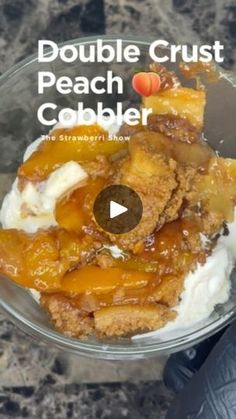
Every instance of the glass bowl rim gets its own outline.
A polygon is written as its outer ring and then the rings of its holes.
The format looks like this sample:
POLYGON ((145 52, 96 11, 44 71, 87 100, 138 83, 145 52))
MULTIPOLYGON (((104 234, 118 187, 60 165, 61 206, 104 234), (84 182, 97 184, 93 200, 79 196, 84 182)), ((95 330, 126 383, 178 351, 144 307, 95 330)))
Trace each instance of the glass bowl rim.
MULTIPOLYGON (((180 337, 171 339, 166 342, 164 341, 155 342, 150 339, 148 343, 142 341, 141 343, 136 342, 135 345, 124 344, 120 345, 99 342, 93 343, 72 338, 67 337, 55 330, 42 326, 37 322, 33 322, 29 320, 16 310, 12 305, 7 303, 0 297, 0 307, 17 326, 25 332, 32 336, 54 345, 59 348, 80 355, 102 359, 123 360, 148 358, 161 354, 175 351, 183 349, 190 343, 195 344, 205 338, 209 337, 213 332, 215 333, 228 324, 236 317, 236 312, 232 309, 217 320, 215 320, 193 332, 187 333, 180 337)), ((126 43, 133 42, 147 47, 155 38, 144 39, 140 37, 128 36, 118 36, 100 35, 96 36, 76 38, 65 42, 58 43, 59 47, 66 45, 74 45, 94 43, 98 39, 106 40, 108 42, 113 42, 119 39, 126 43)), ((37 61, 38 55, 39 54, 35 53, 20 61, 0 76, 0 86, 13 76, 26 67, 37 61)), ((233 73, 220 70, 234 85, 234 80, 233 73)))

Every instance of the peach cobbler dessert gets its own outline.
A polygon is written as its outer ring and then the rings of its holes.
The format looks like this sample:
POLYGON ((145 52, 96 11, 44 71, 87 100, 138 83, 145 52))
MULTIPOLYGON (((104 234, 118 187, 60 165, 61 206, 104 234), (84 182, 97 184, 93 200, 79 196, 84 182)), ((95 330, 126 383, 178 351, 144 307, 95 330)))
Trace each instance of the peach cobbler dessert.
POLYGON ((155 331, 169 326, 180 327, 199 321, 210 315, 216 304, 223 303, 228 299, 230 290, 230 274, 234 264, 234 257, 230 242, 235 230, 234 211, 236 201, 236 161, 229 158, 222 158, 209 146, 203 135, 203 124, 206 93, 200 84, 197 88, 184 87, 175 74, 156 64, 151 66, 151 71, 160 74, 161 82, 159 93, 143 98, 143 106, 152 109, 147 125, 123 126, 117 128, 117 136, 129 139, 125 141, 110 141, 108 129, 98 125, 79 125, 68 128, 55 127, 49 134, 53 139, 37 140, 28 147, 11 191, 4 199, 1 212, 0 249, 0 272, 21 286, 38 292, 40 305, 47 311, 56 329, 68 336, 82 339, 94 335, 100 338, 128 336, 155 331), (136 227, 126 233, 114 234, 103 229, 96 221, 93 210, 95 200, 100 192, 111 185, 125 185, 135 191, 141 199, 143 209, 142 218, 136 227), (84 134, 89 141, 75 141, 84 134), (103 141, 93 141, 96 136, 101 136, 103 141), (62 141, 63 135, 68 140, 62 141))

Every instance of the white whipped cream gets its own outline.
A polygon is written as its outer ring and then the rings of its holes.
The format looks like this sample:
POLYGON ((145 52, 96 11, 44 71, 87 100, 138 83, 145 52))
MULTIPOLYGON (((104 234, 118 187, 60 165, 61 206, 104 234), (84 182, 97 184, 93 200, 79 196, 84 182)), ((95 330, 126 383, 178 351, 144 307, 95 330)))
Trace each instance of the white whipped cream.
POLYGON ((168 337, 174 337, 181 336, 189 328, 203 321, 209 317, 217 304, 224 304, 229 298, 231 285, 230 276, 236 260, 236 208, 235 213, 234 221, 228 225, 229 235, 220 237, 217 244, 212 253, 207 259, 204 265, 198 265, 195 271, 188 274, 185 279, 184 284, 184 289, 181 295, 181 301, 174 309, 177 313, 177 317, 159 330, 133 336, 133 340, 145 338, 160 338, 162 341, 168 337))
POLYGON ((36 183, 28 182, 21 192, 18 187, 18 178, 14 182, 11 190, 4 198, 0 214, 0 220, 3 228, 11 228, 22 229, 27 232, 32 233, 36 231, 40 228, 46 228, 57 225, 54 215, 54 210, 58 199, 79 186, 84 184, 88 176, 87 174, 77 162, 71 161, 64 164, 57 169, 48 177, 46 181, 36 183))

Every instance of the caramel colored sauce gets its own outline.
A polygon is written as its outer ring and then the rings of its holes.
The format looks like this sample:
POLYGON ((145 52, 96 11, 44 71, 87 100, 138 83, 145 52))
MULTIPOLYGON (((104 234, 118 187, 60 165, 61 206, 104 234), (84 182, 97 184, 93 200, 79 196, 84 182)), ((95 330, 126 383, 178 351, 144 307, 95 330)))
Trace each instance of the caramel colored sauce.
POLYGON ((194 186, 195 194, 195 202, 200 202, 209 213, 221 215, 222 219, 228 222, 232 222, 234 218, 234 209, 236 202, 236 161, 233 159, 225 159, 217 157, 213 157, 210 161, 208 166, 208 170, 205 176, 200 176, 196 178, 194 186))
POLYGON ((102 269, 96 266, 86 266, 65 275, 62 281, 61 290, 63 292, 68 292, 72 294, 94 293, 100 295, 116 290, 118 288, 131 289, 142 288, 146 286, 150 281, 155 279, 155 275, 151 273, 142 272, 134 270, 128 270, 120 268, 112 268, 102 269))
MULTIPOLYGON (((145 275, 149 275, 147 284, 141 283, 137 286, 126 287, 120 283, 116 282, 116 286, 112 291, 105 287, 103 288, 109 291, 106 295, 102 295, 91 289, 88 296, 87 293, 76 301, 81 308, 86 306, 88 311, 90 306, 94 304, 97 308, 109 305, 124 304, 140 304, 156 302, 160 302, 171 307, 177 304, 182 288, 184 279, 187 274, 196 267, 196 263, 204 263, 210 250, 202 250, 200 240, 199 233, 201 230, 201 220, 197 218, 189 219, 186 218, 167 224, 160 230, 151 236, 147 241, 145 249, 138 255, 126 255, 126 258, 112 259, 112 269, 122 270, 137 275, 138 270, 140 273, 140 277, 144 279, 145 275)), ((110 274, 108 269, 97 268, 101 273, 101 284, 104 280, 104 275, 110 274)), ((67 292, 72 290, 77 293, 80 290, 70 284, 67 285, 67 292)), ((73 283, 76 284, 77 272, 73 276, 73 283)), ((113 284, 111 276, 111 285, 113 284)), ((98 274, 95 278, 99 278, 98 274)))
POLYGON ((57 129, 51 132, 49 139, 42 142, 37 150, 18 168, 18 177, 32 181, 41 181, 48 177, 56 168, 65 163, 72 160, 80 163, 92 161, 99 155, 109 156, 118 152, 127 147, 127 143, 120 141, 113 141, 109 140, 108 133, 104 129, 97 125, 83 125, 65 129, 57 129))
POLYGON ((57 203, 55 211, 55 217, 60 227, 64 228, 68 231, 82 232, 85 226, 91 225, 93 216, 93 208, 94 202, 99 192, 104 188, 106 184, 106 180, 103 178, 97 178, 95 179, 90 179, 86 185, 75 190, 71 195, 64 198, 57 203))
POLYGON ((81 237, 71 233, 70 234, 64 230, 58 229, 40 230, 36 233, 30 235, 20 230, 11 229, 9 230, 0 230, 0 271, 20 285, 46 292, 54 292, 60 290, 61 286, 61 281, 66 272, 78 266, 81 262, 84 255, 90 252, 96 245, 92 237, 85 235, 81 237))
POLYGON ((200 249, 199 234, 201 230, 201 222, 200 218, 196 217, 191 219, 187 218, 179 219, 165 225, 158 231, 147 238, 145 247, 138 255, 132 256, 126 259, 119 259, 113 262, 117 265, 125 267, 126 266, 130 269, 134 269, 134 265, 140 269, 149 272, 157 272, 161 275, 177 274, 179 272, 184 272, 189 269, 188 263, 194 261, 196 255, 196 261, 200 254, 200 249), (195 247, 195 251, 191 249, 195 247))
POLYGON ((177 115, 189 121, 195 128, 200 129, 202 128, 203 124, 204 109, 206 98, 205 92, 202 90, 197 90, 185 87, 178 87, 171 89, 162 91, 155 95, 143 98, 143 103, 144 107, 148 108, 152 108, 152 112, 155 114, 164 115, 168 114, 173 115, 177 115))
POLYGON ((207 62, 197 61, 199 62, 186 63, 182 62, 179 66, 181 72, 185 78, 190 79, 195 79, 200 76, 205 76, 209 82, 216 82, 220 79, 220 74, 217 70, 214 62, 207 62))

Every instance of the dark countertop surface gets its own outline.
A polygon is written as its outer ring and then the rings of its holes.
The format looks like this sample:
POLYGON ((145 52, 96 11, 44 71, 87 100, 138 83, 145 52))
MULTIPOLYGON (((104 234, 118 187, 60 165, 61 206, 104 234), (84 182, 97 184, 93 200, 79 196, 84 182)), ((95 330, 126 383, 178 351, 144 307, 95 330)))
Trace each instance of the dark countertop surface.
POLYGON ((0 72, 4 71, 16 62, 37 50, 37 40, 46 38, 59 42, 83 36, 104 34, 145 36, 167 40, 176 44, 181 43, 211 43, 219 39, 225 46, 225 68, 236 68, 236 7, 233 0, 115 0, 0 0, 0 72))
MULTIPOLYGON (((1 315, 0 320, 0 418, 27 418, 58 419, 70 418, 89 419, 99 418, 114 419, 126 418, 135 419, 162 419, 173 396, 166 389, 161 381, 161 375, 165 357, 144 361, 126 362, 97 361, 70 355, 33 340, 20 331, 1 315)), ((93 34, 134 35, 165 39, 175 43, 209 43, 219 40, 225 45, 225 68, 236 69, 236 6, 233 0, 150 0, 57 0, 0 0, 0 74, 31 53, 36 52, 38 39, 48 38, 58 42, 93 34)), ((5 174, 0 178, 1 188, 5 188, 5 174)))

